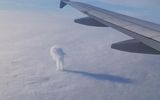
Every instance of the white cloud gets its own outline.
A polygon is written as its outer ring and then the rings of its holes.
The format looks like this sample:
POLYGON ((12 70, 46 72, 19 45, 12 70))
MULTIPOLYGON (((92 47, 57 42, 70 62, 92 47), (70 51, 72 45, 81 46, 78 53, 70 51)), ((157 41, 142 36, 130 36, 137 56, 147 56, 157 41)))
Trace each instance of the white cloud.
POLYGON ((0 78, 4 81, 0 81, 0 99, 3 100, 60 100, 66 99, 64 100, 75 100, 75 98, 78 100, 100 100, 104 99, 111 100, 118 100, 116 99, 122 100, 126 99, 131 100, 140 99, 138 100, 147 99, 159 99, 160 88, 159 85, 160 56, 148 55, 123 52, 116 50, 111 49, 110 46, 113 43, 121 41, 127 39, 131 39, 122 33, 121 33, 110 28, 101 28, 85 26, 74 23, 72 19, 65 16, 42 12, 29 12, 21 11, 23 12, 11 11, 0 11, 0 35, 1 33, 0 41, 1 45, 0 46, 0 78), (67 55, 65 68, 73 70, 69 72, 59 73, 55 71, 55 66, 52 61, 49 55, 49 48, 55 44, 60 44, 64 49, 67 55), (123 81, 125 78, 138 81, 138 83, 128 84, 124 84, 123 81))

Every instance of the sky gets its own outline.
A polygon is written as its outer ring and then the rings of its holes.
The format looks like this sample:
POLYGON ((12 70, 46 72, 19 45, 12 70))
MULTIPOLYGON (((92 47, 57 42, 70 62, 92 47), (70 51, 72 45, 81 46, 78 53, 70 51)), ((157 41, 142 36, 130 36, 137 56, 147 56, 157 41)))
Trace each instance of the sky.
MULTIPOLYGON (((102 8, 118 12, 129 15, 135 17, 142 18, 151 21, 155 22, 160 23, 160 18, 159 20, 160 14, 160 10, 159 12, 160 6, 160 1, 158 0, 73 0, 75 1, 79 1, 91 4, 102 8)), ((0 0, 0 10, 20 10, 25 11, 23 10, 32 11, 48 11, 56 13, 60 12, 59 5, 60 0, 0 0)), ((72 9, 68 8, 68 12, 70 12, 75 11, 72 9)))

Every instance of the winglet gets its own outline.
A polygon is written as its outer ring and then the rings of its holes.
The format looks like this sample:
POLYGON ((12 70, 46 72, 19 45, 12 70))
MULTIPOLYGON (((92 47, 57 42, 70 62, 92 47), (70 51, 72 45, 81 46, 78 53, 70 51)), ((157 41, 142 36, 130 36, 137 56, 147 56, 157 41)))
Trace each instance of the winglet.
POLYGON ((68 4, 66 3, 70 1, 68 0, 61 0, 60 3, 60 8, 62 8, 66 6, 68 4))

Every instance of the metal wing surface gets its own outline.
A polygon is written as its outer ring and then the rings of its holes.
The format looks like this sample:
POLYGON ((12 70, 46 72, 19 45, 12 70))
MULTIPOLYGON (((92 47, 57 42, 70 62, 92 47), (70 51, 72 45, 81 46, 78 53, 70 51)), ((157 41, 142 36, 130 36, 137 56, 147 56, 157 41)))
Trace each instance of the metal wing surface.
POLYGON ((67 5, 69 5, 77 9, 83 13, 87 15, 97 21, 105 25, 113 28, 132 37, 141 42, 159 51, 160 51, 160 25, 150 22, 142 20, 128 16, 114 12, 106 10, 87 4, 79 2, 76 2, 68 0, 61 0, 60 7, 61 8, 62 8, 67 5))

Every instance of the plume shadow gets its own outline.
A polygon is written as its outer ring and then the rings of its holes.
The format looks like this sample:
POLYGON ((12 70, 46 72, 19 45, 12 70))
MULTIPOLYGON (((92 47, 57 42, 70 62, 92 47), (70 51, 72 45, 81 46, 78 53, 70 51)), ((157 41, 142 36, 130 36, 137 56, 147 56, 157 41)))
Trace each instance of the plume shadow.
POLYGON ((134 83, 133 80, 126 78, 114 75, 104 74, 93 73, 89 72, 80 71, 68 70, 66 69, 63 71, 75 74, 78 74, 88 77, 98 80, 106 81, 110 81, 115 83, 119 83, 128 84, 134 83))
POLYGON ((159 55, 160 53, 160 52, 142 43, 134 39, 130 39, 132 40, 126 40, 121 42, 115 43, 111 45, 111 48, 114 49, 122 51, 135 53, 150 54, 154 54, 159 55))
POLYGON ((85 17, 83 18, 75 19, 74 22, 80 24, 90 26, 103 27, 107 27, 107 26, 89 17, 85 17))

